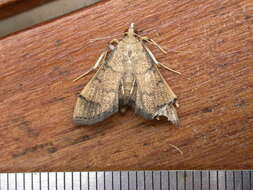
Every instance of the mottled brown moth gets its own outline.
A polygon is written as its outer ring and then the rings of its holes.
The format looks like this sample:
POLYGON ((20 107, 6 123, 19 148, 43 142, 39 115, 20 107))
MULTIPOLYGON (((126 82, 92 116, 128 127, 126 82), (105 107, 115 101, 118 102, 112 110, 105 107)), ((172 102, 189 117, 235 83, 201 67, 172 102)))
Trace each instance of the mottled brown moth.
POLYGON ((160 116, 164 116, 174 124, 178 124, 178 117, 175 107, 178 107, 177 98, 162 76, 157 67, 157 66, 161 66, 171 71, 179 73, 158 62, 148 47, 143 43, 146 42, 152 43, 164 51, 160 46, 151 39, 139 36, 134 29, 134 25, 132 22, 122 40, 112 40, 107 51, 103 52, 98 59, 95 65, 82 75, 75 79, 74 82, 86 75, 93 70, 98 69, 96 73, 80 93, 74 110, 73 119, 76 124, 81 125, 90 125, 102 121, 112 115, 112 114, 121 110, 127 105, 132 107, 135 111, 137 113, 148 119, 159 119, 160 116))

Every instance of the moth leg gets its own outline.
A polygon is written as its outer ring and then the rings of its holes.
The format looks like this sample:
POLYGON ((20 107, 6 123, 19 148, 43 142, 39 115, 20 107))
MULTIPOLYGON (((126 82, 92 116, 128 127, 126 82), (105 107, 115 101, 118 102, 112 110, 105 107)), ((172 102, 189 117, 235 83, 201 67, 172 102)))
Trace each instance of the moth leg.
POLYGON ((141 36, 137 34, 134 34, 142 40, 152 44, 159 48, 163 53, 167 54, 167 52, 158 44, 152 39, 148 38, 150 37, 145 36, 141 36))
POLYGON ((119 41, 118 39, 112 39, 109 44, 109 49, 112 51, 116 48, 114 44, 118 45, 119 41))
POLYGON ((119 40, 117 39, 112 39, 110 42, 110 44, 115 44, 113 43, 118 44, 119 42, 119 40))
POLYGON ((136 81, 135 78, 132 84, 132 87, 130 91, 130 99, 132 97, 134 90, 136 81))
POLYGON ((124 85, 123 87, 124 82, 123 84, 123 80, 122 78, 121 83, 122 87, 121 85, 121 92, 123 96, 125 94, 124 85))
POLYGON ((100 66, 101 66, 101 65, 104 61, 105 58, 107 54, 107 50, 106 52, 103 52, 99 57, 94 66, 90 68, 84 73, 78 77, 73 80, 73 82, 74 82, 82 78, 91 72, 95 70, 100 66))
POLYGON ((130 99, 131 100, 133 96, 135 88, 136 88, 135 83, 136 85, 136 81, 134 78, 131 89, 129 95, 130 93, 130 95, 127 100, 128 103, 130 99))
POLYGON ((166 69, 170 71, 178 74, 181 75, 181 73, 170 68, 163 64, 159 62, 159 65, 166 69))
POLYGON ((144 45, 144 47, 151 58, 154 62, 155 64, 159 65, 168 70, 178 74, 182 74, 179 72, 174 70, 159 62, 157 60, 151 51, 148 47, 144 45))

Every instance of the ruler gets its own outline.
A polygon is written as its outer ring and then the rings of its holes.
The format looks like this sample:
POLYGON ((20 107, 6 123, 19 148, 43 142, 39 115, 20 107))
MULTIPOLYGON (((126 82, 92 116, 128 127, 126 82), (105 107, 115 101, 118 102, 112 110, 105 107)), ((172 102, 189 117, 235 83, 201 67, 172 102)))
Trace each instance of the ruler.
POLYGON ((253 170, 228 170, 224 171, 206 170, 197 171, 185 170, 173 170, 167 171, 104 171, 82 172, 56 172, 22 173, 0 173, 0 190, 253 190, 253 170))

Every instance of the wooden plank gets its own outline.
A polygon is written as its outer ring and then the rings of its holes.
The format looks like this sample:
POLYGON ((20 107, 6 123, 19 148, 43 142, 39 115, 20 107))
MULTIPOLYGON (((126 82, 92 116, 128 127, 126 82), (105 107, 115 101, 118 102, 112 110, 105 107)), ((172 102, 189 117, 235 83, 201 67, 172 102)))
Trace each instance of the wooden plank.
POLYGON ((0 0, 0 20, 14 15, 18 14, 22 12, 24 12, 48 2, 52 1, 54 0, 0 0))
POLYGON ((18 0, 0 0, 0 7, 5 6, 17 1, 18 0))
POLYGON ((0 110, 1 114, 0 121, 0 171, 36 171, 142 169, 244 169, 253 167, 253 116, 253 73, 252 60, 253 56, 252 29, 252 0, 212 0, 200 1, 150 0, 119 0, 102 2, 51 22, 0 40, 0 110), (182 72, 182 77, 162 69, 161 72, 179 98, 180 107, 178 111, 181 123, 179 127, 173 126, 166 121, 147 121, 129 110, 124 114, 116 114, 103 122, 93 126, 75 127, 72 122, 72 114, 77 94, 91 78, 92 74, 75 83, 71 81, 92 66, 110 39, 126 30, 130 22, 135 22, 140 34, 150 36, 170 52, 166 56, 156 48, 151 47, 158 60, 176 70, 182 72), (102 37, 110 37, 104 40, 90 41, 102 37), (172 145, 177 146, 183 153, 178 152, 172 145), (181 52, 169 51, 176 50, 181 52))

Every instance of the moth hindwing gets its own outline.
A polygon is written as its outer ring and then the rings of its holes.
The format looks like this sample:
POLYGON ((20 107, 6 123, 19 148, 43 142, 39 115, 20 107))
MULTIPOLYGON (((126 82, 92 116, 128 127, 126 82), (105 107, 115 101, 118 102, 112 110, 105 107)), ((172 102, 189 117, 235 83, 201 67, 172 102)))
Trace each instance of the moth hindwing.
POLYGON ((113 40, 110 46, 112 51, 102 53, 95 65, 87 72, 79 77, 78 79, 89 73, 91 71, 98 68, 97 72, 80 93, 74 110, 73 119, 76 124, 83 125, 89 125, 94 124, 103 120, 127 105, 131 106, 135 111, 137 113, 148 119, 159 119, 159 116, 164 116, 168 118, 168 120, 175 124, 178 124, 178 117, 175 107, 178 106, 177 102, 177 98, 160 73, 157 67, 159 63, 149 49, 145 46, 144 41, 153 42, 153 41, 145 37, 141 37, 134 32, 134 24, 132 23, 122 40, 113 40))

